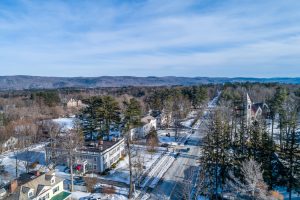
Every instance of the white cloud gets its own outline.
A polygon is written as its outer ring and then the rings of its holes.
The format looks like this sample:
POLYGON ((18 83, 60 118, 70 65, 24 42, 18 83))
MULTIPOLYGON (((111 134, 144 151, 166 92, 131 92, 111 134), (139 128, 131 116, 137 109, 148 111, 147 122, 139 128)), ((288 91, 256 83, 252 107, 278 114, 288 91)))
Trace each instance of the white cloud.
POLYGON ((135 3, 121 2, 110 3, 99 1, 76 2, 48 1, 24 1, 19 5, 0 9, 0 33, 3 37, 0 41, 0 64, 1 74, 23 74, 65 76, 127 75, 140 75, 144 76, 153 75, 206 76, 288 76, 300 76, 299 57, 300 50, 299 46, 300 28, 298 24, 300 17, 298 1, 236 1, 229 1, 213 4, 208 1, 178 0, 166 1, 153 0, 149 1, 139 1, 135 3))

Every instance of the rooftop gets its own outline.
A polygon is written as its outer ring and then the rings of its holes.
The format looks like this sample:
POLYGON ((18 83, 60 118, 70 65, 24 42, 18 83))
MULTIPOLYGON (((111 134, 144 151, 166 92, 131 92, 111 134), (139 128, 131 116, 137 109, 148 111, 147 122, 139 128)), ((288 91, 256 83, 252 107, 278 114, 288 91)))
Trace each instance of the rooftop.
POLYGON ((105 141, 107 140, 101 141, 94 141, 86 142, 84 146, 81 148, 77 150, 81 151, 96 152, 98 152, 96 153, 103 152, 117 144, 119 142, 123 140, 122 138, 120 139, 115 139, 111 141, 105 141))
POLYGON ((71 194, 71 193, 63 191, 63 192, 60 193, 51 198, 51 200, 64 200, 70 196, 71 194))
POLYGON ((20 199, 27 199, 28 195, 29 190, 33 190, 34 194, 34 197, 38 196, 45 191, 46 191, 52 188, 51 185, 55 185, 60 182, 64 180, 63 179, 56 177, 54 179, 54 183, 51 184, 51 177, 54 177, 55 175, 53 171, 51 171, 47 173, 41 173, 41 175, 36 174, 32 173, 26 173, 21 175, 17 180, 18 187, 17 188, 13 194, 7 197, 8 200, 13 199, 11 200, 20 199))

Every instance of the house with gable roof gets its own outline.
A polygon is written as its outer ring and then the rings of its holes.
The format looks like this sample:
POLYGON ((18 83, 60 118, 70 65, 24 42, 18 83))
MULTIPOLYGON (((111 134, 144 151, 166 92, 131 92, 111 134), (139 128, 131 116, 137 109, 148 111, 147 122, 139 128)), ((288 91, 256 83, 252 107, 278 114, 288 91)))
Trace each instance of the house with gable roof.
POLYGON ((54 171, 49 171, 51 172, 40 174, 39 172, 35 174, 24 174, 16 180, 11 183, 10 190, 10 195, 6 199, 33 200, 66 200, 70 199, 71 193, 64 191, 63 184, 64 179, 62 179, 56 176, 54 171))

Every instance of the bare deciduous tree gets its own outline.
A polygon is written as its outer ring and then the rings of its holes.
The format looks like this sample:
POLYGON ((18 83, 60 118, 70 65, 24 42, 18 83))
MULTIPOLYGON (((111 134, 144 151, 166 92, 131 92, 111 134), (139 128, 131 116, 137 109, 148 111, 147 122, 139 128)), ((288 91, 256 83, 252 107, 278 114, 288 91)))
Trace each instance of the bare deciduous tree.
POLYGON ((75 120, 73 130, 69 131, 62 139, 62 143, 67 151, 67 153, 69 164, 70 169, 71 185, 70 191, 73 191, 74 178, 73 165, 74 164, 73 162, 75 158, 76 150, 78 147, 82 146, 83 142, 83 136, 80 124, 80 122, 75 120))
POLYGON ((242 163, 241 174, 243 175, 242 179, 235 176, 231 173, 230 175, 231 181, 229 181, 229 186, 237 199, 244 199, 261 200, 265 200, 269 199, 268 194, 268 187, 266 183, 264 182, 263 177, 263 173, 261 170, 261 164, 258 164, 255 160, 251 159, 242 163))

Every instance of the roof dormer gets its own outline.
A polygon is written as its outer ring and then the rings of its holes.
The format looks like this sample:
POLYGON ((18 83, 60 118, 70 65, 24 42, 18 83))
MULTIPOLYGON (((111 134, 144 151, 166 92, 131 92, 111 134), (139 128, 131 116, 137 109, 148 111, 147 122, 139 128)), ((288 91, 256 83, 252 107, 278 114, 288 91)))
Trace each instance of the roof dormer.
POLYGON ((30 188, 27 193, 29 199, 31 199, 34 195, 34 189, 30 188))
POLYGON ((51 185, 55 184, 55 176, 52 176, 51 180, 49 181, 51 181, 51 185))
POLYGON ((45 178, 45 180, 49 181, 51 185, 55 184, 55 175, 46 175, 45 178))

